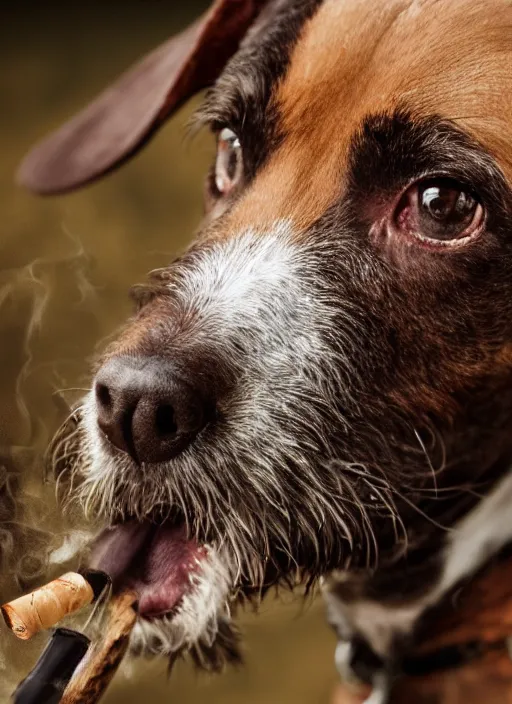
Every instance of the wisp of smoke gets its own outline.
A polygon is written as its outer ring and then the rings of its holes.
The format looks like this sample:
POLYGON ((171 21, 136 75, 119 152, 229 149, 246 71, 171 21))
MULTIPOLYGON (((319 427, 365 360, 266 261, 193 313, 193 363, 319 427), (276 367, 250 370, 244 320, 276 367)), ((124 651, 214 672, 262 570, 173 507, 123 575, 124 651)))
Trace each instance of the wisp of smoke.
MULTIPOLYGON (((43 458, 45 447, 65 413, 69 413, 69 405, 61 392, 55 393, 65 380, 62 366, 70 361, 58 357, 59 339, 52 336, 51 328, 64 288, 66 305, 79 310, 94 300, 95 292, 89 279, 90 261, 79 241, 66 233, 72 245, 66 253, 38 258, 19 268, 0 270, 0 337, 2 341, 0 382, 2 389, 0 400, 0 598, 3 602, 51 577, 73 558, 83 541, 86 532, 76 529, 72 519, 64 519, 57 509, 54 486, 43 480, 43 458), (49 348, 55 355, 56 361, 44 359, 44 348, 49 348)), ((25 663, 41 645, 42 638, 36 638, 32 648, 7 637, 0 639, 0 701, 6 701, 26 667, 25 663)))

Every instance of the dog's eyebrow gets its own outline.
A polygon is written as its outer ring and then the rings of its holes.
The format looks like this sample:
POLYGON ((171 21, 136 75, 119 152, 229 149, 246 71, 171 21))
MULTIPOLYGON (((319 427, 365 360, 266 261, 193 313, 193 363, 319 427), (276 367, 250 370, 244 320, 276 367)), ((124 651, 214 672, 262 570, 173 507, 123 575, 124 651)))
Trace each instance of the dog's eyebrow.
POLYGON ((444 175, 463 181, 496 204, 503 205, 510 204, 512 197, 511 190, 501 169, 489 152, 472 137, 461 129, 453 122, 440 116, 433 116, 426 118, 417 118, 401 108, 391 115, 387 114, 374 115, 366 118, 353 137, 349 161, 349 175, 352 191, 368 193, 386 190, 429 175, 444 175))
POLYGON ((235 66, 235 70, 231 69, 222 76, 218 83, 208 91, 202 104, 193 115, 191 123, 193 128, 209 126, 215 131, 225 126, 238 130, 247 124, 247 115, 259 105, 259 114, 267 101, 271 88, 264 74, 256 77, 248 66, 244 72, 237 72, 235 66))
POLYGON ((267 110, 274 85, 284 74, 288 66, 291 52, 304 24, 316 11, 323 0, 279 0, 267 5, 256 25, 251 30, 250 35, 238 52, 230 61, 218 81, 207 93, 203 104, 195 114, 192 121, 193 126, 209 125, 215 129, 225 126, 248 130, 258 128, 260 132, 269 131, 267 110))

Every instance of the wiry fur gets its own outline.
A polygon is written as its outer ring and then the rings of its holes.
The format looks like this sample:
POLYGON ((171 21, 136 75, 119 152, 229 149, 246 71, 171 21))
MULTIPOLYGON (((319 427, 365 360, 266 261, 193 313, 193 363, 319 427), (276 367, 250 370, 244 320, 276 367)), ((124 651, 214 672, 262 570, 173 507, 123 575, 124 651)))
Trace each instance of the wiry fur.
MULTIPOLYGON (((244 232, 227 241, 216 241, 192 250, 160 276, 160 294, 155 298, 169 307, 166 318, 159 317, 160 334, 170 338, 164 353, 189 360, 203 354, 222 362, 228 387, 215 422, 208 426, 188 449, 169 463, 137 467, 127 455, 112 452, 97 429, 94 396, 91 392, 80 409, 81 424, 59 440, 53 455, 55 463, 67 458, 79 477, 78 492, 86 511, 112 522, 158 514, 164 518, 177 508, 198 540, 213 545, 216 552, 215 618, 209 610, 205 620, 198 618, 205 603, 201 591, 184 603, 177 618, 140 628, 136 643, 144 642, 147 651, 167 653, 181 649, 196 639, 209 642, 218 618, 225 620, 226 574, 230 574, 232 594, 241 586, 249 591, 263 591, 271 582, 313 580, 334 567, 370 568, 379 559, 394 562, 402 555, 409 540, 396 502, 414 507, 415 494, 409 496, 406 456, 417 466, 425 465, 423 480, 417 471, 415 493, 422 484, 427 492, 433 470, 414 428, 408 428, 398 413, 386 422, 401 430, 401 465, 387 466, 387 475, 379 469, 383 456, 389 459, 390 443, 358 402, 357 391, 364 381, 356 376, 354 362, 364 341, 363 312, 358 303, 348 299, 342 310, 325 274, 333 252, 315 240, 298 246, 290 223, 278 222, 270 233, 244 232), (198 639, 197 623, 204 624, 203 636, 198 639)), ((151 313, 151 299, 138 315, 151 313)), ((206 588, 205 573, 200 582, 206 588)))
POLYGON ((200 251, 173 267, 169 293, 174 315, 168 322, 173 328, 177 320, 187 321, 173 344, 182 349, 208 343, 210 354, 229 360, 238 379, 226 410, 213 428, 207 429, 188 450, 171 462, 140 472, 125 455, 112 455, 101 442, 96 424, 94 397, 91 393, 82 408, 84 434, 81 459, 84 478, 80 488, 86 510, 112 520, 145 516, 160 508, 179 506, 197 537, 212 536, 221 550, 225 546, 235 559, 236 576, 257 585, 262 582, 266 562, 278 545, 284 559, 297 562, 297 540, 316 556, 320 573, 331 559, 330 550, 344 538, 352 554, 356 544, 364 544, 365 564, 375 560, 377 547, 368 513, 371 509, 358 501, 347 478, 352 475, 367 483, 376 509, 385 513, 401 532, 394 507, 393 491, 384 479, 373 482, 365 474, 364 467, 335 459, 328 440, 334 424, 347 431, 348 418, 339 411, 339 388, 350 389, 350 366, 344 348, 357 348, 357 311, 353 305, 344 310, 345 334, 341 346, 329 345, 335 308, 313 273, 315 253, 293 247, 291 227, 281 222, 266 237, 247 232, 228 242, 200 251), (322 458, 316 477, 304 457, 322 458))

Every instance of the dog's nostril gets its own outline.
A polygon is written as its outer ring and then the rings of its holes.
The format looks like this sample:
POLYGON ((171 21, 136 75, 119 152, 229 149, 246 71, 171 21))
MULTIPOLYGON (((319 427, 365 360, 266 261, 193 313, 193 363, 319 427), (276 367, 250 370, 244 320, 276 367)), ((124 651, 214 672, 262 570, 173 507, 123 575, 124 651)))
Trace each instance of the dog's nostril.
POLYGON ((96 386, 96 396, 98 401, 103 407, 108 408, 112 405, 112 400, 111 395, 109 389, 105 384, 97 383, 96 386))
POLYGON ((175 419, 175 415, 173 407, 167 403, 158 407, 155 416, 155 428, 156 432, 159 437, 166 437, 174 435, 178 432, 178 427, 175 419))

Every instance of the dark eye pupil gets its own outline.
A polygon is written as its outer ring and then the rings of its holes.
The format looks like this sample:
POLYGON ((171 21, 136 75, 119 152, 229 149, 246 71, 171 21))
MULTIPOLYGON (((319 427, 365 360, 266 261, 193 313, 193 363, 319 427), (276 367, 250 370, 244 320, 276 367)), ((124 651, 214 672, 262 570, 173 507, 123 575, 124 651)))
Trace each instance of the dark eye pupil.
POLYGON ((458 183, 449 179, 438 179, 422 184, 419 190, 419 214, 422 228, 427 236, 437 239, 444 239, 449 240, 461 235, 466 227, 470 224, 474 215, 477 205, 475 198, 458 183))
POLYGON ((226 171, 227 175, 230 179, 234 179, 236 175, 239 157, 239 150, 232 145, 230 145, 226 154, 226 171))

